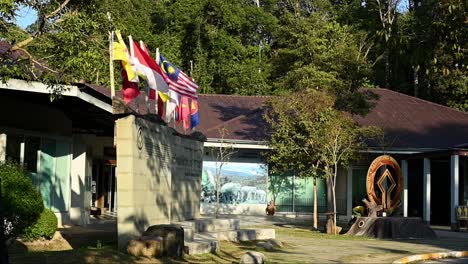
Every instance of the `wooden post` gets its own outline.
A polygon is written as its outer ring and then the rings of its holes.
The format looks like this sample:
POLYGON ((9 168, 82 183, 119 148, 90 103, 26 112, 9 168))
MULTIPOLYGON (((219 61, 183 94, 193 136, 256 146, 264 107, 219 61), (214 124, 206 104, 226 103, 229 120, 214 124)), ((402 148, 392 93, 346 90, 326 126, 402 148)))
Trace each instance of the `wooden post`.
POLYGON ((109 71, 111 91, 111 96, 112 98, 115 97, 115 89, 114 70, 114 62, 113 64, 114 58, 114 31, 110 31, 112 32, 109 32, 109 50, 110 56, 109 67, 110 73, 109 71))

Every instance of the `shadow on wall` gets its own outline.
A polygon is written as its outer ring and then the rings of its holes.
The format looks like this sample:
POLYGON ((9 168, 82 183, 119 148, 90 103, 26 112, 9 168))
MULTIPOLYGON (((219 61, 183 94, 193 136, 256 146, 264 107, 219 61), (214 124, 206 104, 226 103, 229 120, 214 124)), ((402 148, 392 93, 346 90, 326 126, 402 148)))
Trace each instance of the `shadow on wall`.
MULTIPOLYGON (((70 179, 69 174, 71 166, 69 157, 70 151, 70 145, 69 143, 52 140, 43 140, 40 158, 40 170, 33 178, 33 182, 38 188, 44 201, 44 206, 51 209, 55 213, 61 213, 63 217, 65 213, 69 212, 69 197, 70 179)), ((64 222, 68 222, 68 219, 60 219, 64 222)), ((61 222, 59 218, 59 225, 61 222)))
MULTIPOLYGON (((125 141, 125 144, 137 144, 132 147, 135 152, 133 157, 123 156, 123 160, 118 156, 118 167, 128 168, 128 164, 124 164, 120 162, 131 162, 134 166, 130 176, 126 171, 117 177, 125 177, 136 187, 132 190, 125 186, 117 187, 125 189, 135 202, 135 206, 124 206, 118 209, 119 217, 125 217, 119 221, 119 247, 126 241, 142 234, 149 226, 157 224, 166 224, 197 217, 201 187, 202 143, 179 136, 174 129, 167 127, 159 121, 153 119, 151 120, 135 117, 135 123, 130 122, 130 116, 120 120, 125 128, 128 124, 132 124, 132 129, 136 129, 138 137, 129 141, 125 141), (155 199, 153 201, 143 199, 155 199)), ((122 184, 122 180, 117 183, 122 184)))

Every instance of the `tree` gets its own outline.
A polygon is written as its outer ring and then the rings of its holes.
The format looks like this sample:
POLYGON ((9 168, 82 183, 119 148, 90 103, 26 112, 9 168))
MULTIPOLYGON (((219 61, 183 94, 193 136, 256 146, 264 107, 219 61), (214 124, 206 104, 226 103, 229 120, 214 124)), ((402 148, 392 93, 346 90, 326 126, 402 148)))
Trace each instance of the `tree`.
POLYGON ((292 183, 287 176, 283 175, 274 174, 270 174, 268 180, 268 190, 269 192, 272 196, 273 201, 276 205, 276 201, 279 195, 284 192, 287 191, 291 190, 293 187, 292 183))
POLYGON ((321 140, 325 132, 321 123, 321 112, 325 109, 331 109, 334 103, 333 98, 323 92, 315 91, 308 91, 304 92, 298 92, 287 96, 275 97, 268 102, 264 117, 272 131, 269 143, 271 150, 267 155, 268 163, 270 164, 272 173, 283 174, 289 171, 294 170, 299 177, 312 177, 314 180, 314 228, 317 228, 317 187, 316 180, 323 176, 323 164, 320 156, 321 140))
POLYGON ((217 218, 219 217, 220 201, 221 183, 222 169, 224 165, 228 162, 233 154, 235 154, 235 150, 225 141, 226 136, 228 136, 228 132, 226 128, 223 127, 218 130, 220 135, 220 142, 218 147, 211 149, 211 153, 212 157, 215 161, 216 170, 215 171, 215 182, 216 202, 215 217, 217 218))
MULTIPOLYGON (((312 177, 314 181, 314 228, 317 228, 317 178, 328 178, 332 188, 333 208, 336 213, 336 203, 335 190, 338 167, 345 167, 353 160, 358 158, 358 150, 364 147, 364 142, 379 135, 379 130, 372 128, 361 128, 353 121, 350 114, 334 109, 335 99, 327 93, 313 90, 294 93, 286 96, 272 98, 268 103, 264 117, 271 129, 271 138, 269 142, 271 149, 267 157, 273 173, 282 173, 293 170, 301 177, 312 177)), ((336 214, 334 222, 336 227, 336 214)))
POLYGON ((360 128, 352 119, 348 114, 330 108, 320 113, 320 118, 322 121, 322 128, 327 132, 322 135, 322 145, 319 150, 320 160, 323 162, 325 175, 329 180, 331 186, 333 202, 334 222, 334 231, 336 235, 336 181, 339 167, 347 167, 351 161, 358 159, 358 150, 363 148, 365 136, 370 135, 368 128, 360 128))
POLYGON ((370 65, 362 47, 362 36, 354 34, 351 27, 343 26, 336 22, 328 12, 313 11, 302 18, 286 11, 280 18, 281 27, 275 34, 275 48, 272 58, 272 78, 275 82, 276 90, 280 92, 299 91, 306 89, 317 89, 329 92, 337 98, 336 106, 344 110, 360 112, 366 111, 366 107, 360 107, 366 102, 357 89, 366 85, 370 74, 370 65))

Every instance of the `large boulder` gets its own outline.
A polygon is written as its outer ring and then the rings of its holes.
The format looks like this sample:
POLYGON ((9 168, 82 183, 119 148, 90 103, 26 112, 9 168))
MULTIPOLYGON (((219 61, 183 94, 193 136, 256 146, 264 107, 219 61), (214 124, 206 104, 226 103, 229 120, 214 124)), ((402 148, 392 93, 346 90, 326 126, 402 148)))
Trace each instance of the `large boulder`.
POLYGON ((259 252, 252 251, 248 251, 241 257, 239 263, 242 264, 261 264, 265 263, 266 260, 265 255, 259 252))
POLYGON ((149 227, 142 235, 142 237, 151 237, 155 238, 158 237, 162 238, 162 255, 165 255, 173 257, 182 257, 184 250, 184 232, 183 228, 179 225, 171 224, 161 225, 154 225, 149 227))
POLYGON ((415 217, 359 217, 346 234, 348 235, 365 236, 383 239, 406 239, 410 238, 427 239, 436 239, 436 235, 434 231, 419 218, 415 217))

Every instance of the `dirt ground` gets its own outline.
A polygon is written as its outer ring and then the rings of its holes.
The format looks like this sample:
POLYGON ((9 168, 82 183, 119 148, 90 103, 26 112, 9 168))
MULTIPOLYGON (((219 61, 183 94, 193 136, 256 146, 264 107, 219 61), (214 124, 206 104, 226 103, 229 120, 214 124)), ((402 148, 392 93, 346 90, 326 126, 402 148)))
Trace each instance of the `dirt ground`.
POLYGON ((242 227, 252 227, 275 228, 277 239, 284 243, 284 247, 272 252, 267 252, 257 247, 254 242, 241 244, 226 242, 222 242, 220 251, 215 254, 204 254, 196 256, 186 256, 182 259, 159 259, 134 258, 116 250, 116 237, 115 230, 112 226, 88 228, 76 227, 61 230, 62 235, 57 237, 52 241, 38 241, 31 243, 18 241, 9 247, 11 263, 234 263, 247 251, 260 251, 266 255, 268 263, 390 263, 402 257, 415 254, 461 250, 468 250, 468 232, 458 233, 436 228, 438 239, 434 240, 380 240, 358 237, 328 235, 315 231, 311 231, 308 221, 300 221, 288 219, 257 217, 242 217, 242 227))

